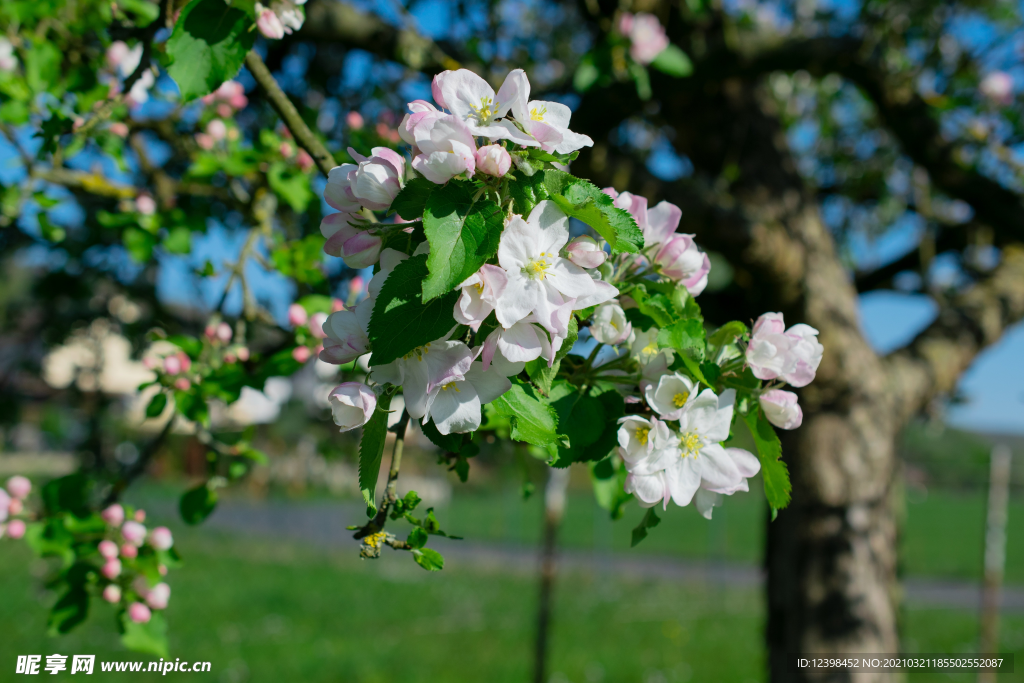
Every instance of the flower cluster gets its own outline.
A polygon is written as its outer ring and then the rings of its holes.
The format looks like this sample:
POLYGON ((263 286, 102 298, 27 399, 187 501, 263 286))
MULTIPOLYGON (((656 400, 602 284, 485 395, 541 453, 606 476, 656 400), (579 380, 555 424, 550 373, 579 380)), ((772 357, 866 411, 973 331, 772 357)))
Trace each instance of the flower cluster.
POLYGON ((658 18, 651 14, 643 12, 634 14, 626 12, 621 14, 616 27, 619 33, 630 40, 630 55, 633 60, 643 65, 650 64, 669 44, 669 40, 658 18))
POLYGON ((143 523, 147 517, 144 510, 137 510, 129 516, 124 507, 113 503, 99 514, 106 525, 106 530, 96 547, 100 560, 98 572, 102 578, 99 584, 102 598, 109 603, 121 606, 128 619, 136 623, 148 623, 152 617, 152 610, 166 609, 171 593, 169 585, 160 579, 168 573, 167 562, 175 560, 177 556, 173 552, 173 538, 169 529, 160 526, 149 531, 143 523))
POLYGON ((13 539, 20 539, 25 535, 26 529, 25 501, 31 492, 32 486, 30 481, 25 477, 18 475, 8 479, 6 490, 0 487, 0 538, 6 536, 13 539))
MULTIPOLYGON (((111 95, 120 92, 119 80, 127 79, 138 67, 141 61, 144 47, 142 43, 138 43, 133 47, 129 47, 124 41, 115 41, 107 48, 106 57, 107 66, 111 70, 114 80, 111 84, 111 95)), ((155 77, 152 69, 146 69, 132 86, 128 94, 128 99, 135 104, 145 103, 149 98, 149 91, 155 83, 155 77)))
POLYGON ((286 34, 290 34, 300 29, 304 23, 305 15, 302 6, 307 0, 273 0, 268 7, 257 1, 255 7, 257 28, 266 37, 272 39, 282 39, 286 34))
MULTIPOLYGON (((747 479, 758 472, 762 462, 750 452, 725 446, 736 414, 791 430, 802 420, 795 394, 779 389, 783 381, 800 388, 811 381, 823 354, 814 329, 802 324, 785 329, 780 313, 765 313, 751 329, 737 320, 707 336, 696 300, 707 286, 712 262, 690 235, 677 232, 683 211, 666 201, 649 209, 646 198, 608 188, 600 190, 563 170, 591 140, 569 129, 570 110, 560 103, 530 100, 530 84, 522 70, 512 71, 497 91, 474 73, 464 70, 440 73, 432 83, 433 103, 416 100, 398 128, 410 156, 380 146, 330 171, 324 199, 338 211, 322 220, 325 250, 354 268, 375 267, 366 298, 325 317, 321 361, 342 365, 368 355, 366 380, 344 382, 328 398, 335 423, 344 431, 362 427, 382 413, 381 398, 401 389, 407 414, 442 435, 469 433, 488 426, 483 408, 518 386, 516 401, 501 401, 500 414, 521 421, 558 418, 558 432, 512 435, 544 448, 560 463, 618 457, 626 474, 622 487, 646 506, 695 503, 707 517, 719 496, 747 490, 747 479), (595 345, 589 358, 566 356, 577 339, 595 345), (570 238, 570 217, 585 221, 595 232, 570 238), (432 326, 431 337, 420 338, 406 315, 432 326), (563 400, 567 395, 586 405, 576 416, 563 400)), ((628 28, 639 32, 647 20, 639 14, 628 28)))

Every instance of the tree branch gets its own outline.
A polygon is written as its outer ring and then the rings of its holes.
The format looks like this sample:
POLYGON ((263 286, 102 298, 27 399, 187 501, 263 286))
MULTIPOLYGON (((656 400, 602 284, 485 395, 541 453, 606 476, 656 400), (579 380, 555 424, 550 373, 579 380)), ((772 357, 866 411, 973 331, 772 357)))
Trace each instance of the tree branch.
POLYGON ((327 177, 336 164, 334 158, 315 134, 309 129, 288 97, 282 90, 257 52, 253 50, 246 55, 246 65, 250 72, 266 94, 272 106, 279 115, 292 134, 298 145, 309 153, 322 173, 327 177))
POLYGON ((897 404, 907 418, 925 407, 932 397, 954 391, 960 376, 982 350, 999 340, 1006 328, 1024 318, 1024 248, 1016 245, 1004 248, 1002 263, 986 278, 971 287, 940 308, 939 317, 905 349, 892 354, 886 361, 896 391, 902 394, 897 404))

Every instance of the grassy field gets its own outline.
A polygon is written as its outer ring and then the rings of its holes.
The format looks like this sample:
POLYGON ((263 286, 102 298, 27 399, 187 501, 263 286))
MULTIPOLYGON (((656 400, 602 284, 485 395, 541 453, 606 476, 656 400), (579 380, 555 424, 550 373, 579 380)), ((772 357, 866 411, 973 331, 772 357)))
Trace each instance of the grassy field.
MULTIPOLYGON (((215 680, 221 682, 481 683, 523 682, 530 679, 535 586, 532 576, 454 566, 439 573, 424 572, 403 555, 390 554, 376 563, 357 560, 352 551, 328 551, 298 544, 225 538, 201 529, 178 532, 178 546, 188 563, 170 577, 174 592, 169 611, 172 656, 213 662, 212 674, 168 674, 168 680, 215 680)), ((757 590, 576 574, 560 578, 552 641, 551 683, 763 681, 762 600, 757 590)), ((38 589, 41 567, 20 544, 6 544, 0 563, 0 680, 11 680, 16 654, 96 654, 99 660, 149 660, 118 647, 110 607, 96 603, 88 623, 66 638, 45 637, 45 610, 54 598, 38 589)), ((908 650, 920 652, 970 652, 975 646, 977 627, 973 614, 946 610, 907 611, 903 627, 908 650)), ((1003 648, 1020 653, 1024 647, 1024 619, 1019 615, 1003 619, 1003 648)), ((158 680, 153 674, 98 674, 94 680, 158 680)), ((972 681, 971 676, 911 676, 913 682, 972 681)), ((77 680, 69 675, 46 680, 77 680)))

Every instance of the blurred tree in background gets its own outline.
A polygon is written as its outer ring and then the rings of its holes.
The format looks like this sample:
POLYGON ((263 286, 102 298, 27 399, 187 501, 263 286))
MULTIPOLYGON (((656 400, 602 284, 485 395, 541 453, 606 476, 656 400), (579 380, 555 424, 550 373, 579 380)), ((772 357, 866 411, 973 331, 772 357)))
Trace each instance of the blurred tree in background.
MULTIPOLYGON (((941 409, 976 356, 1024 316, 1024 207, 1021 202, 1020 18, 1010 2, 728 2, 639 0, 537 3, 531 0, 380 2, 308 1, 302 28, 274 42, 240 30, 238 40, 254 48, 233 88, 223 88, 200 104, 183 104, 178 91, 199 75, 177 73, 166 57, 168 38, 185 1, 78 2, 11 0, 0 11, 0 123, 6 167, 0 171, 0 252, 6 277, 0 285, 0 417, 14 439, 19 422, 48 420, 52 443, 79 452, 86 480, 111 500, 145 470, 163 435, 125 427, 125 402, 115 397, 138 385, 139 377, 102 372, 106 355, 138 356, 157 338, 190 339, 217 358, 200 388, 176 386, 179 411, 202 424, 209 398, 231 404, 246 385, 262 389, 267 378, 297 373, 317 339, 287 323, 285 309, 297 299, 312 313, 330 311, 332 296, 345 300, 356 273, 323 260, 321 170, 334 165, 278 122, 285 107, 252 78, 264 62, 299 115, 338 163, 351 160, 344 150, 400 145, 396 127, 406 101, 430 98, 430 78, 445 69, 470 68, 497 85, 510 68, 525 68, 538 96, 573 108, 573 128, 595 140, 572 165, 574 175, 683 207, 681 227, 712 252, 711 284, 701 299, 705 317, 716 325, 774 310, 817 328, 826 351, 816 382, 800 392, 805 426, 781 437, 793 484, 793 503, 768 523, 768 638, 772 681, 796 680, 783 659, 792 652, 898 652, 896 440, 912 417, 941 409), (900 349, 882 358, 867 344, 858 319, 858 294, 883 288, 928 295, 939 309, 935 320, 900 349), (673 48, 648 57, 629 53, 648 13, 661 23, 673 48), (894 238, 905 248, 881 261, 865 256, 865 243, 894 238), (142 46, 133 58, 111 59, 115 40, 142 46), (125 440, 138 442, 135 457, 123 457, 125 440), (63 366, 49 353, 64 344, 63 366), (215 324, 231 322, 220 339, 215 324)), ((260 455, 243 435, 232 442, 200 426, 196 437, 215 453, 202 467, 225 482, 240 478, 260 455)), ((166 406, 142 404, 152 419, 166 406)))

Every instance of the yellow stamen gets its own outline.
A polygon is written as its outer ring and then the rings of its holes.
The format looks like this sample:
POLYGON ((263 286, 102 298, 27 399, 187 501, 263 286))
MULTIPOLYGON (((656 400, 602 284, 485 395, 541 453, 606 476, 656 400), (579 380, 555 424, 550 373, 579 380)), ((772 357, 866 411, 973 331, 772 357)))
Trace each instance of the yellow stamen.
POLYGON ((530 112, 531 116, 531 120, 536 121, 543 121, 544 117, 546 113, 546 107, 543 107, 538 110, 535 106, 530 112))
POLYGON ((635 435, 637 439, 641 445, 647 445, 648 439, 650 429, 645 427, 638 427, 635 431, 635 435))
POLYGON ((550 263, 544 260, 532 260, 526 265, 525 270, 531 279, 541 280, 545 279, 546 271, 549 267, 550 263))
POLYGON ((428 352, 430 344, 431 343, 427 343, 426 345, 416 348, 406 354, 402 357, 404 360, 408 360, 415 356, 417 360, 422 360, 424 355, 428 352))
POLYGON ((658 352, 658 348, 657 343, 653 341, 642 349, 642 353, 646 355, 653 355, 658 352))
POLYGON ((683 458, 691 456, 696 459, 703 444, 699 435, 695 432, 689 432, 680 437, 680 443, 683 458))
POLYGON ((372 548, 378 548, 386 538, 386 534, 383 532, 378 532, 366 537, 363 541, 364 543, 372 548))
POLYGON ((451 382, 444 385, 443 384, 441 388, 446 391, 450 388, 456 392, 461 393, 459 388, 457 387, 455 382, 451 382))
POLYGON ((500 105, 496 99, 492 105, 490 97, 482 97, 480 107, 470 106, 477 118, 482 123, 488 123, 496 113, 500 105))
POLYGON ((673 398, 674 405, 678 408, 683 407, 689 397, 689 393, 684 391, 680 393, 676 393, 673 398))

